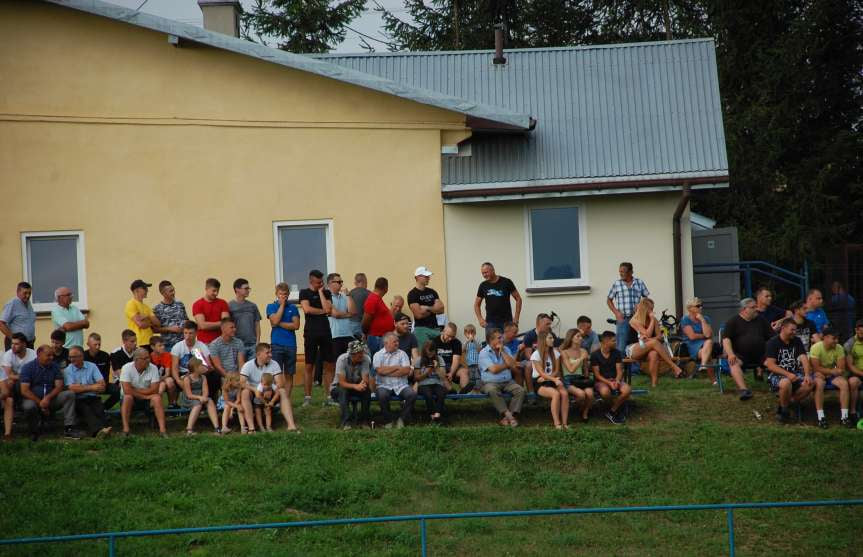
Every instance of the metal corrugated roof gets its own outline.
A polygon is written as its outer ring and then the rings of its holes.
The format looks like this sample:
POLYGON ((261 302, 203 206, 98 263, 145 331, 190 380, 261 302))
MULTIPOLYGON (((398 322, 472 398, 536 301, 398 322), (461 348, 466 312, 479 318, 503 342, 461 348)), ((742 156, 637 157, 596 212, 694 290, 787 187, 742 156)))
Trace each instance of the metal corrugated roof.
POLYGON ((413 84, 398 82, 379 74, 369 74, 308 56, 293 54, 191 25, 167 19, 97 0, 42 0, 58 5, 171 35, 190 41, 233 52, 283 66, 403 98, 416 102, 464 114, 468 117, 468 125, 477 129, 506 129, 526 131, 532 128, 535 122, 528 113, 523 113, 489 105, 472 98, 462 98, 442 92, 438 89, 425 89, 413 84))
POLYGON ((686 179, 696 184, 727 182, 728 170, 713 39, 688 40, 562 48, 506 50, 506 65, 492 65, 493 51, 476 51, 326 55, 321 58, 343 66, 415 86, 534 115, 539 123, 533 133, 520 135, 476 135, 471 141, 472 157, 443 157, 444 194, 481 188, 518 190, 523 187, 600 184, 607 182, 670 183, 686 179))

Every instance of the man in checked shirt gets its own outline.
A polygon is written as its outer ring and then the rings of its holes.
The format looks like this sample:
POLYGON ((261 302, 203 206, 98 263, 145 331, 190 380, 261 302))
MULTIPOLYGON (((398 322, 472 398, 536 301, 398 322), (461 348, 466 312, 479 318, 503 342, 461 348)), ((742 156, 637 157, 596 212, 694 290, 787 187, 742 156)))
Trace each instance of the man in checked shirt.
POLYGON ((620 278, 613 283, 607 297, 607 304, 616 319, 616 338, 617 348, 621 353, 625 353, 625 348, 630 342, 631 329, 629 322, 635 311, 636 306, 641 299, 649 296, 649 292, 644 282, 640 279, 633 276, 633 265, 629 262, 622 262, 619 267, 619 274, 620 278))

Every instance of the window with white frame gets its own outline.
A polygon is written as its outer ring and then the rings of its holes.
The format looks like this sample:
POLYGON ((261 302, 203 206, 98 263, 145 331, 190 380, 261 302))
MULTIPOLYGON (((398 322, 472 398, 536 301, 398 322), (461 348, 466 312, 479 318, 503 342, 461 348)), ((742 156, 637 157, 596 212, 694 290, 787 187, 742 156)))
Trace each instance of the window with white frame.
POLYGON ((276 282, 287 282, 291 287, 291 297, 297 299, 300 289, 307 287, 309 270, 318 269, 325 275, 334 269, 332 232, 332 220, 316 220, 314 221, 283 221, 274 223, 274 237, 276 272, 276 282))
POLYGON ((84 262, 84 233, 80 231, 59 231, 55 232, 25 232, 21 234, 24 278, 33 287, 31 301, 36 311, 49 311, 55 301, 53 292, 60 287, 67 287, 72 290, 74 303, 81 309, 87 309, 86 278, 84 262))
POLYGON ((534 288, 551 287, 572 287, 587 286, 586 260, 583 210, 579 205, 566 207, 526 207, 526 221, 529 286, 534 288))

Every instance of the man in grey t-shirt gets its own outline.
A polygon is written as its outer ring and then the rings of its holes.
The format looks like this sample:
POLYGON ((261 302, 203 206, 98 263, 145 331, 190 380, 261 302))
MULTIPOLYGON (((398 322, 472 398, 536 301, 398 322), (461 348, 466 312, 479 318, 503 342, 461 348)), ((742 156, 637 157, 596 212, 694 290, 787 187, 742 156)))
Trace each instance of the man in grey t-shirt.
POLYGON ((256 344, 260 341, 260 322, 262 318, 257 305, 247 299, 251 291, 248 280, 239 278, 234 281, 233 286, 236 299, 229 302, 229 311, 231 316, 236 324, 236 337, 244 343, 246 361, 254 358, 256 344))
POLYGON ((370 293, 367 287, 367 276, 363 273, 357 273, 354 280, 355 286, 348 294, 353 300, 356 311, 355 315, 350 318, 353 326, 354 336, 361 337, 363 333, 362 330, 362 321, 364 313, 363 309, 366 300, 370 293))

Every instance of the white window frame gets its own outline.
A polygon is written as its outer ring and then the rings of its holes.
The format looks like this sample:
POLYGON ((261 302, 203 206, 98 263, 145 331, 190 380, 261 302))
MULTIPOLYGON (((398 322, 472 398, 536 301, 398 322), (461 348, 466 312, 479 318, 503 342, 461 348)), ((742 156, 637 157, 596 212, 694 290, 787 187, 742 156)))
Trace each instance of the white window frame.
MULTIPOLYGON (((78 308, 83 311, 89 310, 87 291, 85 260, 85 233, 80 230, 68 230, 64 231, 21 232, 22 266, 24 280, 33 284, 30 260, 30 255, 27 247, 28 239, 40 237, 75 237, 77 241, 76 246, 76 251, 78 282, 77 293, 78 299, 75 303, 78 308)), ((49 303, 33 303, 34 310, 38 312, 51 310, 55 304, 56 300, 49 303)))
MULTIPOLYGON (((283 264, 281 253, 280 237, 279 232, 281 228, 300 228, 314 226, 325 226, 326 231, 325 235, 327 270, 328 273, 335 272, 334 239, 334 227, 332 219, 319 219, 313 220, 273 221, 273 243, 275 267, 275 284, 283 282, 283 277, 281 276, 283 264)), ((299 292, 291 292, 291 296, 295 299, 299 297, 299 292)), ((300 289, 305 288, 306 284, 298 285, 300 289)))
MULTIPOLYGON (((589 286, 588 261, 588 246, 586 228, 586 210, 584 204, 575 203, 563 205, 525 205, 523 214, 526 251, 526 275, 528 279, 528 288, 573 288, 589 286), (579 256, 581 279, 570 279, 548 280, 535 279, 533 275, 534 265, 533 266, 531 211, 535 209, 574 209, 578 210, 579 256)), ((566 231, 560 231, 563 236, 566 231)), ((561 241, 565 238, 561 236, 561 241)))

